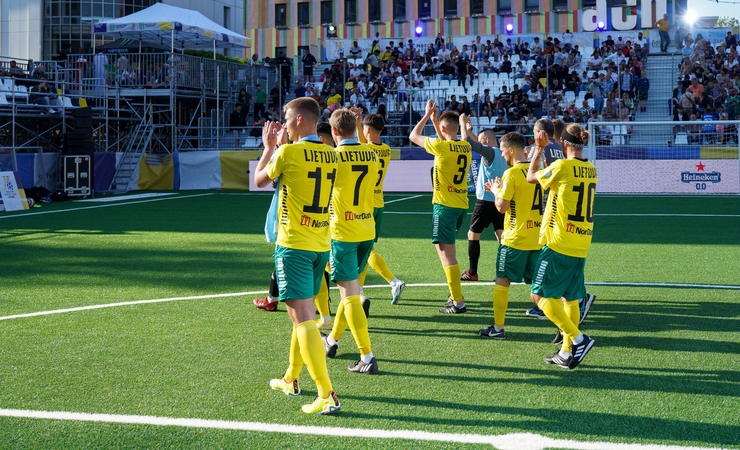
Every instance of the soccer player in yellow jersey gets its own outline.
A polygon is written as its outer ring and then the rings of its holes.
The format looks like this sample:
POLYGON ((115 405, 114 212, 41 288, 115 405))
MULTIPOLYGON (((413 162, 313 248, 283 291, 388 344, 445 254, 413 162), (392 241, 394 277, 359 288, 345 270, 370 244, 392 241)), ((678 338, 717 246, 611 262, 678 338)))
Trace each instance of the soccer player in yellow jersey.
MULTIPOLYGON (((381 115, 375 114, 368 114, 362 122, 362 109, 354 106, 351 110, 355 115, 359 142, 375 151, 378 157, 379 168, 374 188, 374 198, 375 242, 377 243, 379 237, 383 214, 384 204, 384 180, 391 160, 390 147, 382 142, 380 137, 385 125, 385 121, 381 115)), ((358 278, 361 288, 361 298, 365 303, 370 301, 363 298, 362 287, 364 285, 368 267, 372 267, 374 271, 380 275, 390 284, 392 296, 391 304, 397 304, 405 287, 405 282, 396 278, 388 267, 384 258, 373 249, 368 259, 368 263, 358 278)))
POLYGON ((317 327, 313 300, 319 289, 330 251, 329 206, 337 171, 337 156, 333 148, 321 142, 315 134, 321 108, 315 100, 305 97, 293 100, 285 105, 285 125, 281 130, 279 124, 268 122, 263 130, 264 152, 255 170, 254 180, 257 186, 264 187, 280 176, 280 191, 278 217, 278 233, 274 257, 280 301, 284 302, 293 325, 288 369, 282 378, 269 381, 271 388, 293 396, 300 393, 298 378, 305 362, 310 375, 317 385, 318 395, 313 402, 302 407, 303 412, 310 414, 331 414, 341 407, 330 381, 320 333, 317 327), (283 144, 275 150, 278 143, 283 144), (287 144, 289 138, 293 143, 287 144))
POLYGON ((531 298, 552 322, 563 332, 563 343, 560 351, 551 357, 544 358, 546 363, 572 369, 579 365, 594 344, 594 340, 578 330, 580 315, 578 300, 585 296, 584 271, 586 258, 591 242, 594 220, 593 207, 597 181, 596 167, 583 157, 583 147, 590 135, 579 124, 569 124, 561 135, 561 141, 566 159, 557 160, 544 169, 538 170, 543 150, 548 143, 548 134, 542 129, 535 133, 535 147, 526 179, 531 183, 539 183, 543 189, 551 189, 549 202, 552 202, 543 220, 541 241, 544 245, 539 256, 531 289, 531 298))
POLYGON ((450 294, 449 299, 439 311, 445 314, 458 314, 467 312, 461 289, 460 270, 456 256, 455 241, 456 235, 468 210, 468 195, 466 178, 469 170, 472 155, 471 146, 467 141, 458 140, 459 118, 458 113, 450 112, 443 113, 437 122, 436 115, 436 103, 430 99, 425 106, 425 114, 412 131, 409 138, 412 142, 421 147, 434 156, 433 185, 433 224, 432 239, 444 269, 450 294), (427 138, 422 135, 425 125, 431 117, 440 137, 439 139, 427 138))
POLYGON ((481 336, 497 339, 505 339, 504 323, 508 302, 508 293, 511 282, 523 282, 531 284, 535 266, 540 252, 539 231, 542 219, 542 187, 538 184, 532 184, 527 181, 529 166, 524 150, 526 143, 524 136, 516 132, 509 132, 500 139, 500 146, 503 157, 511 167, 504 172, 503 177, 490 180, 485 186, 488 191, 494 193, 496 207, 501 213, 505 213, 504 228, 496 262, 496 276, 493 297, 494 325, 480 331, 481 336))
POLYGON ((378 374, 378 364, 371 347, 367 319, 360 300, 359 274, 364 268, 373 246, 375 235, 375 223, 373 217, 374 187, 379 166, 376 152, 359 143, 355 136, 355 116, 350 110, 343 108, 334 111, 330 119, 338 160, 336 178, 332 195, 330 227, 331 233, 331 278, 338 286, 342 300, 337 309, 334 326, 330 334, 323 336, 326 354, 330 359, 335 357, 340 339, 348 324, 360 352, 360 359, 348 367, 348 371, 369 374, 378 374))
MULTIPOLYGON (((321 317, 317 320, 319 330, 326 331, 330 331, 334 325, 330 315, 328 290, 329 276, 328 272, 324 272, 324 281, 321 285, 320 290, 315 299, 316 307, 321 317)), ((252 301, 256 308, 271 312, 278 311, 279 293, 275 271, 272 272, 270 280, 268 294, 265 298, 257 298, 252 301)), ((331 126, 324 122, 317 125, 317 135, 322 142, 333 147, 335 146, 331 132, 331 126)), ((273 212, 272 205, 268 215, 276 213, 276 208, 273 212)), ((274 197, 275 209, 278 203, 278 199, 274 197)), ((271 220, 276 221, 276 217, 268 218, 268 222, 271 220)), ((274 195, 279 196, 279 189, 274 195)), ((273 241, 268 238, 269 242, 275 242, 273 241)))

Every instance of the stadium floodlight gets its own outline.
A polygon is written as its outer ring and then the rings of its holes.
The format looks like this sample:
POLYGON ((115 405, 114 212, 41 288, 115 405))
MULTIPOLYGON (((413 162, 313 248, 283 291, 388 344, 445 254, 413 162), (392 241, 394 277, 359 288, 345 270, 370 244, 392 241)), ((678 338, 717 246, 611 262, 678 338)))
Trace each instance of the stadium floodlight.
POLYGON ((603 21, 599 21, 597 24, 597 29, 600 31, 605 31, 606 27, 606 25, 603 21))
POLYGON ((692 10, 687 10, 684 16, 684 20, 689 26, 693 26, 696 21, 698 18, 698 16, 696 12, 692 10))
POLYGON ((514 27, 513 24, 510 23, 506 25, 505 28, 507 34, 511 35, 513 32, 514 27))
POLYGON ((337 30, 335 26, 334 25, 330 25, 327 27, 326 34, 327 38, 336 38, 337 36, 337 30))
POLYGON ((423 32, 423 28, 419 25, 418 24, 415 28, 415 33, 416 37, 421 37, 423 32))

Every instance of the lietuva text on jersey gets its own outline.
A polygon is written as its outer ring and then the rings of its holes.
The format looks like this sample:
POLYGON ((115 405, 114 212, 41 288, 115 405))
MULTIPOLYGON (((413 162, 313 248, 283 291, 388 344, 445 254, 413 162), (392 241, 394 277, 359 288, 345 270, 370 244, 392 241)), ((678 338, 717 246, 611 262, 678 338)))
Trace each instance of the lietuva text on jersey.
POLYGON ((597 178, 596 167, 591 167, 573 166, 573 174, 575 178, 597 178))
POLYGON ((346 151, 339 153, 339 157, 341 162, 362 162, 377 161, 377 154, 373 151, 366 151, 361 150, 357 151, 346 151))
POLYGON ((303 149, 304 156, 306 162, 327 163, 337 163, 337 156, 335 152, 329 152, 306 149, 303 149))

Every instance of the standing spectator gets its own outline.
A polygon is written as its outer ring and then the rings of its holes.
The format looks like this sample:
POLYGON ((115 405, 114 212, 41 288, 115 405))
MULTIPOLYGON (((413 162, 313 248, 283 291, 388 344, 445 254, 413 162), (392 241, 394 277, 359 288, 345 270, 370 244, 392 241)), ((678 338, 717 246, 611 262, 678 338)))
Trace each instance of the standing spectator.
POLYGON ((290 87, 290 81, 292 70, 292 65, 290 60, 286 57, 284 52, 280 51, 276 59, 276 63, 280 69, 280 86, 282 86, 283 91, 287 93, 290 87))
POLYGON ((256 84, 255 99, 255 104, 254 115, 255 121, 258 121, 262 116, 265 106, 267 99, 267 92, 261 88, 260 83, 256 84))
POLYGON ((642 71, 636 83, 637 98, 639 102, 640 112, 646 112, 646 108, 648 97, 648 92, 650 85, 649 80, 646 76, 646 71, 642 71))
POLYGON ((302 58, 303 74, 304 81, 309 80, 313 75, 313 71, 317 62, 316 58, 312 54, 309 49, 305 50, 302 58))
POLYGON ((589 87, 589 94, 590 92, 594 101, 594 110, 600 113, 603 108, 604 100, 604 74, 599 74, 597 79, 596 76, 589 87))
POLYGON ((281 104, 281 95, 282 93, 281 86, 280 82, 276 82, 274 87, 271 90, 269 94, 270 99, 269 104, 270 105, 280 106, 281 104))
POLYGON ((660 41, 661 52, 666 53, 670 42, 669 30, 670 28, 670 23, 668 20, 668 15, 664 14, 662 19, 660 19, 656 22, 655 27, 658 28, 661 42, 660 41))
POLYGON ((237 103, 233 112, 230 114, 229 125, 233 132, 235 137, 235 148, 239 148, 240 142, 240 133, 246 126, 246 120, 247 116, 243 111, 241 103, 237 103))
POLYGON ((622 69, 622 73, 620 75, 620 96, 627 94, 631 100, 634 96, 634 75, 630 72, 629 68, 625 65, 622 69))
MULTIPOLYGON (((468 75, 468 69, 469 61, 463 58, 459 58, 455 63, 457 70, 457 76, 458 86, 462 86, 467 94, 467 87, 465 86, 465 82, 468 75)), ((472 86, 472 79, 471 81, 471 88, 472 86)))

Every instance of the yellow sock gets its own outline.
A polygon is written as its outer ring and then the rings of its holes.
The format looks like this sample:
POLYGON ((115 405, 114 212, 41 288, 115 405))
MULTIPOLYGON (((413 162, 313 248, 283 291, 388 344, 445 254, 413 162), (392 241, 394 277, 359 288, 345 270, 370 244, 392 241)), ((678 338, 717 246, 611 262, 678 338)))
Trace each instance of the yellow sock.
POLYGON ((294 327, 292 333, 289 358, 289 366, 284 376, 284 381, 291 381, 294 379, 299 378, 300 373, 304 364, 304 360, 300 352, 300 347, 296 327, 294 327))
POLYGON ((388 283, 394 278, 394 274, 389 269, 386 262, 382 256, 378 254, 375 250, 372 250, 368 260, 368 265, 377 273, 388 283))
POLYGON ((345 307, 345 316, 349 324, 349 326, 357 345, 361 355, 366 355, 372 352, 368 328, 368 323, 362 307, 359 295, 349 296, 343 300, 345 307))
POLYGON ((300 346, 300 352, 307 367, 309 373, 316 384, 319 397, 326 398, 332 390, 332 386, 330 380, 327 369, 325 349, 316 323, 313 319, 302 323, 296 328, 297 339, 300 346))
POLYGON ((322 281, 321 286, 319 292, 315 298, 315 304, 316 308, 319 312, 322 318, 328 317, 330 316, 329 303, 329 291, 325 276, 322 281))
POLYGON ((459 264, 447 266, 444 269, 446 277, 449 290, 452 297, 453 301, 458 302, 463 301, 463 297, 461 285, 459 264))
POLYGON ((577 327, 569 318, 566 313, 563 305, 560 299, 544 298, 540 300, 538 305, 550 320, 563 331, 564 337, 570 335, 571 339, 581 334, 577 327))
POLYGON ((364 270, 360 273, 358 277, 358 281, 360 286, 364 286, 366 277, 369 267, 370 266, 366 264, 364 270))
MULTIPOLYGON (((574 325, 580 323, 580 306, 577 300, 572 301, 568 301, 564 303, 564 310, 566 314, 574 325)), ((572 340, 575 336, 568 335, 564 333, 563 336, 563 343, 561 349, 566 352, 571 353, 572 340)))
POLYGON ((343 299, 339 303, 335 312, 335 318, 333 327, 330 336, 338 342, 341 338, 348 325, 348 323, 345 312, 345 303, 343 299))
POLYGON ((494 287, 493 298, 494 321, 495 327, 504 328, 505 317, 508 305, 508 296, 509 288, 510 287, 496 284, 494 287))

